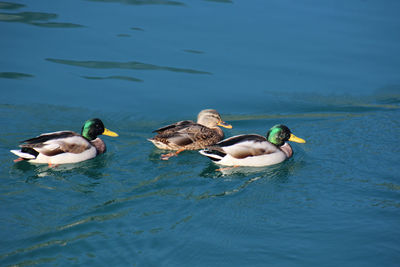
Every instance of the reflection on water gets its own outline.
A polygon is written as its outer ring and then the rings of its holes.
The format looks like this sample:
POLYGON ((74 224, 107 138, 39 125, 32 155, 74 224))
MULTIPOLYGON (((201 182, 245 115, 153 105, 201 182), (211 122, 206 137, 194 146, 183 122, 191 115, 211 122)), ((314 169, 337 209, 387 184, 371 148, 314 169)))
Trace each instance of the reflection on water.
MULTIPOLYGON (((241 121, 262 120, 277 120, 292 118, 306 119, 321 118, 327 118, 346 117, 350 117, 363 116, 357 113, 298 113, 296 114, 263 114, 257 115, 259 114, 246 115, 248 114, 242 115, 224 115, 224 117, 228 121, 241 121)), ((266 128, 265 131, 269 131, 269 128, 266 128)))
POLYGON ((49 234, 45 234, 36 238, 36 240, 42 241, 34 244, 34 245, 17 249, 13 251, 0 255, 0 259, 9 258, 8 260, 14 260, 14 262, 18 261, 18 264, 13 266, 26 266, 37 265, 46 263, 50 263, 56 260, 58 257, 44 257, 32 260, 33 259, 22 260, 19 258, 13 259, 13 257, 23 257, 24 254, 29 253, 33 251, 39 250, 43 250, 54 247, 63 247, 67 245, 77 241, 86 239, 102 233, 98 231, 83 233, 78 233, 73 236, 61 238, 57 237, 49 238, 49 234))
POLYGON ((136 31, 143 31, 145 30, 139 27, 132 27, 129 29, 136 31))
POLYGON ((188 53, 197 54, 202 54, 205 52, 198 50, 188 49, 184 49, 183 51, 188 53))
POLYGON ((81 25, 72 23, 54 22, 41 22, 55 19, 59 16, 53 13, 33 12, 21 12, 19 13, 0 13, 0 21, 7 22, 19 22, 42 27, 59 28, 69 28, 84 27, 81 25))
POLYGON ((17 176, 23 176, 27 177, 26 182, 34 182, 40 178, 51 176, 62 179, 67 178, 71 175, 75 175, 79 174, 83 175, 92 179, 100 179, 105 175, 102 170, 107 167, 107 159, 106 155, 101 155, 93 159, 73 164, 63 164, 50 167, 46 164, 35 164, 24 161, 16 162, 12 168, 12 172, 16 172, 17 176))
MULTIPOLYGON (((246 114, 224 115, 227 121, 273 120, 292 119, 307 119, 322 118, 326 119, 339 117, 348 118, 364 116, 369 116, 370 112, 380 111, 397 110, 400 108, 400 86, 390 86, 377 90, 375 94, 364 96, 340 95, 326 95, 314 93, 305 93, 299 94, 295 93, 285 94, 285 99, 280 99, 279 105, 273 106, 273 103, 269 106, 277 112, 270 114, 246 114), (281 110, 282 106, 285 109, 281 110)), ((274 91, 268 91, 268 94, 274 95, 274 91)))
POLYGON ((396 104, 400 104, 400 86, 388 86, 382 88, 375 91, 375 94, 362 96, 340 95, 328 95, 330 96, 315 94, 295 94, 291 97, 299 99, 305 103, 312 103, 320 110, 326 110, 344 112, 359 112, 372 111, 380 109, 396 109, 400 107, 399 105, 393 105, 396 104))
POLYGON ((126 76, 120 76, 114 75, 112 76, 101 77, 95 76, 81 76, 82 78, 92 80, 105 80, 109 79, 122 80, 134 82, 143 82, 143 80, 137 78, 126 76))
POLYGON ((20 4, 8 2, 0 2, 0 9, 9 9, 9 10, 21 8, 26 6, 22 4, 20 4))
POLYGON ((62 231, 63 230, 81 225, 95 221, 102 222, 108 221, 109 220, 113 220, 122 217, 127 214, 127 211, 123 211, 121 212, 117 212, 109 214, 95 215, 88 216, 84 218, 58 227, 58 230, 62 231))
POLYGON ((153 148, 151 152, 148 157, 148 160, 154 163, 158 163, 159 162, 162 155, 163 154, 167 153, 169 152, 165 152, 168 150, 162 150, 157 148, 153 148))
POLYGON ((231 0, 203 0, 206 1, 211 2, 226 3, 233 3, 233 1, 231 0))
POLYGON ((184 68, 179 68, 166 66, 162 66, 151 64, 133 61, 127 62, 101 61, 84 61, 70 60, 50 58, 46 58, 47 61, 55 63, 69 65, 79 67, 99 69, 119 69, 142 70, 163 70, 167 71, 194 74, 206 74, 210 75, 210 72, 201 71, 192 69, 184 68))
POLYGON ((211 162, 209 164, 200 174, 201 177, 210 178, 222 178, 220 177, 241 178, 248 177, 255 174, 270 178, 278 176, 281 177, 286 177, 289 173, 293 173, 301 167, 303 163, 301 159, 301 155, 297 158, 295 162, 293 158, 292 158, 282 163, 271 166, 259 167, 247 167, 243 166, 235 167, 231 167, 221 166, 211 162))
POLYGON ((181 6, 185 5, 184 3, 176 1, 156 0, 89 0, 87 1, 95 2, 114 3, 118 3, 132 5, 166 5, 181 6))
POLYGON ((265 179, 271 182, 278 183, 283 183, 287 182, 289 176, 294 175, 305 164, 300 158, 296 161, 290 160, 276 165, 264 167, 247 167, 223 168, 211 162, 199 175, 206 178, 216 178, 232 180, 234 179, 243 180, 243 182, 230 189, 217 193, 204 192, 204 193, 193 197, 196 199, 202 199, 216 197, 221 197, 238 193, 246 188, 253 183, 261 179, 265 179))
POLYGON ((117 37, 131 37, 131 35, 129 34, 117 34, 117 37))
POLYGON ((397 105, 394 107, 399 107, 400 105, 400 85, 388 85, 377 89, 371 97, 372 98, 377 102, 383 104, 385 104, 390 106, 397 105))
POLYGON ((34 77, 34 75, 24 73, 14 72, 0 72, 0 78, 14 79, 18 79, 29 78, 34 77))

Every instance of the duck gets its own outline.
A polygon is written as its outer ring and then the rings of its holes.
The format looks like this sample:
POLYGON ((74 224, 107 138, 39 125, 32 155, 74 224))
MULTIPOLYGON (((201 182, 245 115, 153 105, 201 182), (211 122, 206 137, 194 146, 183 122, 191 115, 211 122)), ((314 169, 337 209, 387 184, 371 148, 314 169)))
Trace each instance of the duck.
POLYGON ((220 141, 224 138, 224 132, 218 126, 230 129, 233 127, 222 120, 220 114, 214 109, 207 109, 200 111, 197 117, 197 122, 189 120, 181 121, 165 126, 153 131, 153 133, 158 133, 154 137, 147 139, 151 142, 159 149, 176 151, 171 153, 163 154, 161 157, 162 160, 167 160, 171 157, 176 156, 180 153, 186 150, 196 150, 203 149, 220 141))
POLYGON ((115 137, 119 134, 105 128, 103 122, 97 118, 86 120, 82 128, 81 134, 71 131, 61 131, 46 133, 44 133, 36 137, 21 141, 20 150, 9 150, 20 158, 15 160, 15 162, 22 161, 27 161, 31 163, 48 164, 49 166, 63 164, 75 163, 91 159, 105 152, 106 150, 106 145, 97 135, 105 135, 115 137))
POLYGON ((209 158, 216 163, 220 165, 231 166, 236 167, 240 166, 257 167, 261 167, 268 166, 280 163, 291 157, 293 154, 292 146, 286 141, 290 141, 300 143, 305 143, 305 140, 294 135, 288 127, 281 124, 279 124, 274 126, 267 132, 266 137, 256 134, 244 134, 231 137, 221 141, 214 145, 199 151, 199 153, 209 158))

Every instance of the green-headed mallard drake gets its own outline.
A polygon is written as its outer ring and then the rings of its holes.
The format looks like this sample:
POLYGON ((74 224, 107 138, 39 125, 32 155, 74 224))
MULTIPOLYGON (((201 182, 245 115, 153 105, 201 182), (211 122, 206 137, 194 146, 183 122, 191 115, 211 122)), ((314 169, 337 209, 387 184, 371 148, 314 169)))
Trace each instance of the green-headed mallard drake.
POLYGON ((305 143, 305 140, 299 138, 292 134, 288 127, 284 125, 275 125, 267 133, 266 137, 255 134, 248 134, 233 136, 203 150, 199 151, 201 154, 206 156, 218 164, 230 166, 252 166, 256 167, 267 166, 279 163, 291 157, 293 153, 291 146, 285 141, 292 141, 300 143, 305 143))
POLYGON ((46 163, 50 165, 54 165, 81 162, 95 157, 99 154, 105 153, 106 148, 105 144, 101 139, 96 136, 101 135, 106 135, 115 137, 119 135, 105 128, 103 122, 99 119, 96 118, 85 121, 80 135, 72 131, 61 131, 41 134, 41 135, 21 142, 21 150, 11 150, 11 152, 20 157, 17 161, 26 160, 33 163, 46 163))
POLYGON ((168 125, 154 131, 152 132, 157 132, 157 135, 147 140, 151 141, 157 148, 168 150, 176 150, 176 152, 162 155, 160 159, 167 160, 172 156, 176 156, 179 153, 185 150, 194 150, 203 149, 218 142, 223 139, 224 135, 223 131, 217 126, 221 126, 227 128, 232 128, 232 126, 222 121, 220 114, 215 109, 207 109, 202 111, 198 114, 197 123, 187 120, 168 125))

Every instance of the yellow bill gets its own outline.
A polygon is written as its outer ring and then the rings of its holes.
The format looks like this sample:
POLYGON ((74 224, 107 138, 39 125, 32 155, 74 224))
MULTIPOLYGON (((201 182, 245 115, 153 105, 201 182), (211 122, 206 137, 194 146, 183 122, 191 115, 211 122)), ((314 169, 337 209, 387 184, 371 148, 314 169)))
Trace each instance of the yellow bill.
POLYGON ((297 137, 293 134, 290 134, 289 142, 290 141, 291 141, 299 143, 306 143, 306 141, 304 139, 297 137))
POLYGON ((227 122, 221 121, 216 125, 226 128, 231 129, 232 129, 232 125, 225 123, 227 122))
POLYGON ((115 137, 118 137, 118 134, 105 128, 104 132, 101 134, 104 135, 115 137))

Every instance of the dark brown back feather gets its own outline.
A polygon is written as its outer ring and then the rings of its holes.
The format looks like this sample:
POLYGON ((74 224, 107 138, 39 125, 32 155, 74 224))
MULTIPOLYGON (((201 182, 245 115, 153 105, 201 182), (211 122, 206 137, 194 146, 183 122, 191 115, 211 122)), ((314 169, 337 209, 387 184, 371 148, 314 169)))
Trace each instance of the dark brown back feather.
POLYGON ((21 146, 25 147, 34 147, 37 145, 41 146, 41 144, 50 140, 53 140, 62 138, 66 138, 79 135, 79 134, 76 133, 71 131, 61 131, 63 132, 58 132, 46 134, 43 134, 39 136, 29 139, 19 142, 22 143, 26 143, 21 146))
POLYGON ((205 126, 189 121, 184 121, 184 123, 180 122, 176 127, 171 127, 163 131, 156 135, 153 139, 167 144, 172 143, 178 146, 184 147, 187 149, 198 149, 207 147, 207 146, 215 144, 223 138, 223 132, 219 128, 211 129, 205 126))
POLYGON ((180 121, 173 124, 172 124, 165 126, 153 131, 153 133, 156 132, 160 134, 164 132, 168 132, 168 130, 176 131, 188 126, 191 124, 196 124, 192 121, 188 120, 184 121, 180 121))

